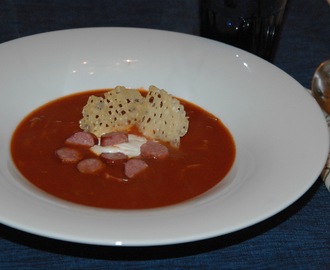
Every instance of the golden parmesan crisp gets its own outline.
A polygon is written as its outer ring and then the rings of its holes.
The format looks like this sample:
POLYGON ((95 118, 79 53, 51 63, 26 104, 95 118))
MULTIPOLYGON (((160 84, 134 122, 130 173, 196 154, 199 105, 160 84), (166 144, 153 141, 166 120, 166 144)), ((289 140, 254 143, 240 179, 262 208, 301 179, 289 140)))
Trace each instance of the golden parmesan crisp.
POLYGON ((138 125, 139 131, 147 137, 157 140, 160 140, 168 142, 175 147, 179 147, 180 141, 180 137, 184 136, 187 132, 189 123, 186 113, 182 104, 180 104, 179 100, 175 98, 162 89, 159 89, 154 86, 150 86, 148 94, 147 94, 140 121, 138 125))
POLYGON ((144 136, 150 139, 168 142, 174 147, 179 147, 180 143, 180 137, 184 136, 188 130, 189 122, 183 106, 179 101, 164 90, 151 85, 145 98, 141 95, 139 91, 135 89, 128 89, 122 86, 118 86, 104 94, 104 98, 102 97, 91 96, 82 111, 83 117, 80 121, 80 127, 85 131, 93 132, 99 138, 102 134, 114 131, 127 131, 131 127, 135 125, 144 136))
POLYGON ((82 113, 83 117, 80 121, 80 126, 84 131, 88 131, 95 134, 98 137, 105 133, 116 131, 124 131, 135 125, 138 120, 139 115, 139 111, 143 105, 144 99, 138 90, 128 89, 118 85, 117 87, 104 94, 104 98, 94 96, 90 96, 87 103, 84 107, 82 113))

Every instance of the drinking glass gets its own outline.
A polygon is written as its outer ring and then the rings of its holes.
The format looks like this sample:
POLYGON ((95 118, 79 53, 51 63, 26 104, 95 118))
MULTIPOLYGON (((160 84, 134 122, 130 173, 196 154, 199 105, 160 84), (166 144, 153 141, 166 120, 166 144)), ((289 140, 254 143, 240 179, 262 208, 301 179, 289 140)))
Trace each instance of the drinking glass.
POLYGON ((287 0, 200 0, 200 26, 201 36, 220 41, 248 51, 265 59, 271 62, 273 59, 279 37, 280 30, 287 2, 287 0))

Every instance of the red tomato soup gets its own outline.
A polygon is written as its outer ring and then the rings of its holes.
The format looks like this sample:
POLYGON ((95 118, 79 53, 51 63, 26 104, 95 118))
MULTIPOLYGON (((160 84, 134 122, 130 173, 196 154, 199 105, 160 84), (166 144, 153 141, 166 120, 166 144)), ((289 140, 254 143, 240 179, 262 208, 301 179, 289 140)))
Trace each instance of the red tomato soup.
MULTIPOLYGON (((166 158, 159 160, 151 159, 147 161, 148 168, 133 178, 123 181, 117 180, 123 177, 123 164, 106 165, 101 173, 93 175, 80 173, 76 164, 65 164, 55 155, 55 151, 63 146, 64 141, 74 133, 80 131, 79 121, 82 117, 82 109, 90 95, 102 95, 104 91, 90 91, 67 96, 50 102, 30 113, 18 126, 13 135, 11 143, 11 152, 13 161, 17 168, 26 179, 41 190, 64 200, 83 205, 102 208, 123 209, 142 209, 166 206, 182 202, 195 197, 209 190, 221 181, 232 167, 235 157, 235 146, 233 138, 227 128, 214 116, 194 104, 181 100, 189 119, 189 129, 186 135, 182 137, 179 149, 169 148, 169 154, 166 158)), ((98 157, 89 150, 84 152, 85 158, 98 157)))

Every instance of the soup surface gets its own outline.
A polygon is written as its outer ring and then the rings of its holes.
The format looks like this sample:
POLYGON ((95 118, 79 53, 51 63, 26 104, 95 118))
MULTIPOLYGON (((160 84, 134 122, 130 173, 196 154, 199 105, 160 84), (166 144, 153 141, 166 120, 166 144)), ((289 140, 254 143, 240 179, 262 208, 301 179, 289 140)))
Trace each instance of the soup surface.
MULTIPOLYGON (((11 152, 14 163, 23 176, 34 185, 42 190, 59 198, 75 203, 99 208, 134 209, 152 208, 166 206, 185 201, 201 194, 212 188, 224 178, 232 166, 235 158, 235 144, 229 131, 216 117, 197 106, 183 100, 179 101, 184 105, 189 121, 189 129, 186 135, 182 137, 179 149, 169 147, 169 156, 164 159, 158 160, 151 159, 147 161, 149 167, 134 178, 123 181, 118 180, 123 174, 123 166, 118 164, 107 165, 101 173, 93 175, 79 173, 75 164, 63 164, 55 154, 56 150, 63 146, 63 142, 74 133, 81 130, 79 126, 79 121, 82 117, 82 109, 90 95, 101 95, 105 92, 99 90, 74 94, 50 102, 30 113, 18 126, 13 135, 11 145, 11 152)), ((85 158, 97 156, 90 151, 84 151, 85 158)))

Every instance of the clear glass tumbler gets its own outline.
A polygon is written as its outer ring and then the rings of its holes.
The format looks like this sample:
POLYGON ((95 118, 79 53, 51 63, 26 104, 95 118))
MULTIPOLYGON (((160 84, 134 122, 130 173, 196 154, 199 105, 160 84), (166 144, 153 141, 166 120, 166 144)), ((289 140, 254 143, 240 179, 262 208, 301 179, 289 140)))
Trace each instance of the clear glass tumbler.
POLYGON ((287 0, 200 0, 200 26, 201 36, 220 41, 243 49, 272 62, 278 41, 281 26, 287 2, 287 0))

